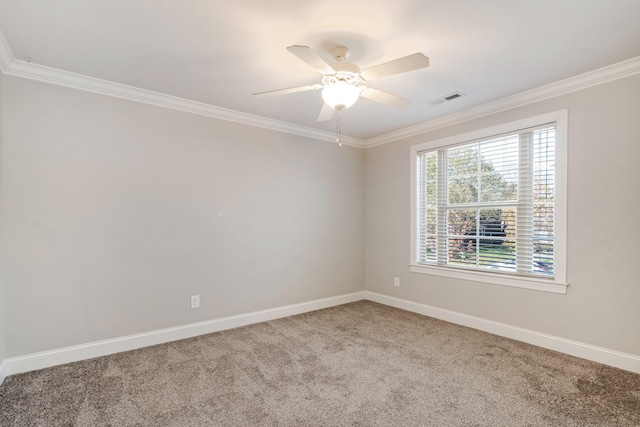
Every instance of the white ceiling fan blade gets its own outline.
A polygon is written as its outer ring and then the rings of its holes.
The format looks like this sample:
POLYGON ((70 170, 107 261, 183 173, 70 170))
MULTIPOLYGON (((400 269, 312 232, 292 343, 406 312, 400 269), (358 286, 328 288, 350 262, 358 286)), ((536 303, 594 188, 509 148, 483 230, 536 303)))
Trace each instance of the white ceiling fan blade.
POLYGON ((256 93, 253 94, 253 96, 260 97, 270 96, 275 95, 279 95, 304 91, 317 90, 323 87, 321 84, 310 85, 297 87, 288 88, 275 90, 256 93))
POLYGON ((324 103, 322 108, 317 119, 317 121, 325 121, 329 120, 333 116, 334 110, 333 108, 328 105, 328 104, 324 103))
POLYGON ((422 68, 429 67, 429 58, 421 53, 416 53, 411 55, 394 60, 371 67, 361 71, 360 75, 366 80, 369 81, 422 68))
POLYGON ((409 100, 395 95, 372 88, 366 88, 361 92, 361 96, 370 100, 399 108, 406 108, 413 102, 409 100))
POLYGON ((287 50, 293 54, 313 68, 322 74, 335 74, 335 70, 321 58, 312 50, 307 46, 294 45, 287 47, 287 50))

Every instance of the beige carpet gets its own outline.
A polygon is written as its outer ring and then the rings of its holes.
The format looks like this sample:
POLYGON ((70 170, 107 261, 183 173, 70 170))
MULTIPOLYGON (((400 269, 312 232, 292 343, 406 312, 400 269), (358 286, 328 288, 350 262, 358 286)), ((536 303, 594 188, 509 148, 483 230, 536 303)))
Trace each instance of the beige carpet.
POLYGON ((172 343, 12 376, 0 388, 0 425, 7 426, 335 426, 640 426, 640 375, 612 368, 371 302, 359 302, 172 343))

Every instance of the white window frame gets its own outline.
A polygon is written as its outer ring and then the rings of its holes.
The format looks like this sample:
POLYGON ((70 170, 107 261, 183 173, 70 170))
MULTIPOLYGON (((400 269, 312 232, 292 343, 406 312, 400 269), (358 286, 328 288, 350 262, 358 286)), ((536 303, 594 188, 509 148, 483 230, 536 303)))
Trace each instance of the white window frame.
POLYGON ((411 210, 410 227, 411 257, 409 267, 412 272, 507 286, 565 294, 568 285, 566 279, 567 215, 567 154, 568 110, 564 109, 475 131, 414 145, 410 149, 410 172, 411 210), (555 203, 554 278, 520 276, 473 270, 466 270, 434 265, 418 264, 419 243, 417 237, 419 232, 418 215, 418 204, 417 159, 420 152, 461 144, 534 127, 555 122, 555 203))

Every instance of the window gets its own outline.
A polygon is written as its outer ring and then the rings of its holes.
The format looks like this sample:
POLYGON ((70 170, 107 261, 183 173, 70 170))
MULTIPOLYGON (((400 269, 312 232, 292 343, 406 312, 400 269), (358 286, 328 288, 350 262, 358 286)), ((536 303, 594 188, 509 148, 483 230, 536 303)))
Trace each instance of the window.
POLYGON ((565 264, 566 252, 566 134, 567 112, 564 110, 462 135, 417 145, 411 148, 412 226, 411 271, 562 293, 566 292, 565 264))

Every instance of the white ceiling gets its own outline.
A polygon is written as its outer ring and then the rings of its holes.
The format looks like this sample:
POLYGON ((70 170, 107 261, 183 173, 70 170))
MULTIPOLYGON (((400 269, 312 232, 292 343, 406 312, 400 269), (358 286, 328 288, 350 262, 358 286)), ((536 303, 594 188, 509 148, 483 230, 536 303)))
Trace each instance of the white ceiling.
POLYGON ((284 48, 294 44, 310 46, 331 64, 329 50, 338 44, 350 47, 350 61, 364 68, 420 51, 430 58, 431 67, 377 80, 371 86, 415 101, 410 108, 399 110, 363 98, 343 113, 343 133, 365 140, 626 60, 640 56, 640 0, 339 0, 0 0, 0 29, 16 59, 38 64, 319 130, 334 131, 336 122, 315 122, 322 103, 320 91, 304 92, 266 98, 254 98, 252 93, 320 82, 319 74, 284 48), (459 90, 465 97, 433 107, 430 101, 459 90))

